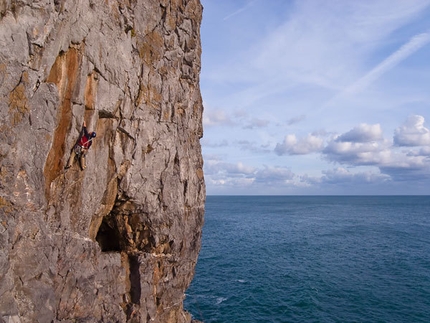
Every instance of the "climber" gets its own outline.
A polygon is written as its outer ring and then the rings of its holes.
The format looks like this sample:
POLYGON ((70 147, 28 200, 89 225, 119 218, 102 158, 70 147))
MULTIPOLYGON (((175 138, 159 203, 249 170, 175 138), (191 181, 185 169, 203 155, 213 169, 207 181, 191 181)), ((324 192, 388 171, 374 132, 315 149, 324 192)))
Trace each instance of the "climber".
POLYGON ((86 124, 84 120, 80 136, 73 148, 71 152, 70 157, 66 166, 66 169, 70 168, 73 164, 75 159, 75 154, 77 158, 79 158, 81 168, 83 171, 86 167, 86 155, 88 151, 92 144, 92 140, 96 137, 96 132, 89 133, 86 128, 86 124))

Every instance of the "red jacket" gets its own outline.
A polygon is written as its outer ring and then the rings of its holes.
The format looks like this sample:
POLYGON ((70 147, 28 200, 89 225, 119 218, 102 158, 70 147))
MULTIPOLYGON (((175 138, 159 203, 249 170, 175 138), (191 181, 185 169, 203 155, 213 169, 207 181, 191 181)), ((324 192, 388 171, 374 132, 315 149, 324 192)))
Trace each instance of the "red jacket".
POLYGON ((92 144, 92 140, 91 136, 88 132, 85 126, 83 129, 83 133, 79 141, 79 145, 83 148, 88 149, 90 148, 92 144))

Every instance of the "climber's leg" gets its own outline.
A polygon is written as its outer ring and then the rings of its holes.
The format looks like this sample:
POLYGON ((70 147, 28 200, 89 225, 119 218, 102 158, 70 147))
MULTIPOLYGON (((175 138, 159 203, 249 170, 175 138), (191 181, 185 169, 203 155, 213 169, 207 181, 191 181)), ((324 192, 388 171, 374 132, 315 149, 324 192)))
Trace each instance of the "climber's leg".
POLYGON ((75 149, 72 149, 70 155, 70 156, 67 163, 66 168, 67 169, 73 166, 73 165, 75 158, 76 152, 75 154, 75 149))
POLYGON ((81 169, 84 170, 86 169, 86 149, 82 149, 82 151, 80 157, 80 161, 81 169))

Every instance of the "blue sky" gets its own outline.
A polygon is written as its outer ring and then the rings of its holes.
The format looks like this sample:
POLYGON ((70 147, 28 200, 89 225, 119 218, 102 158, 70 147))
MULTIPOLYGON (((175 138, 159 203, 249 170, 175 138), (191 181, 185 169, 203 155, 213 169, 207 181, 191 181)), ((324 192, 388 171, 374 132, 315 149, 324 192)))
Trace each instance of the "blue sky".
POLYGON ((204 10, 201 31, 203 52, 202 57, 201 86, 204 108, 204 135, 202 143, 207 194, 430 194, 430 0, 324 0, 202 0, 204 10))

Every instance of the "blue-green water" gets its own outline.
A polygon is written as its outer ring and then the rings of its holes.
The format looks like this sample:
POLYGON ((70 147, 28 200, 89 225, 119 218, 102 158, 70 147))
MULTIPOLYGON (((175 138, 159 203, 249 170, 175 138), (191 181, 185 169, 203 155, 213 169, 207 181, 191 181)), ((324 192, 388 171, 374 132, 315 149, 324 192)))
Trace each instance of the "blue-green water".
POLYGON ((186 294, 185 307, 194 317, 207 323, 260 322, 430 322, 430 196, 321 197, 265 196, 242 197, 208 196, 207 201, 201 253, 197 264, 195 278, 186 294))

